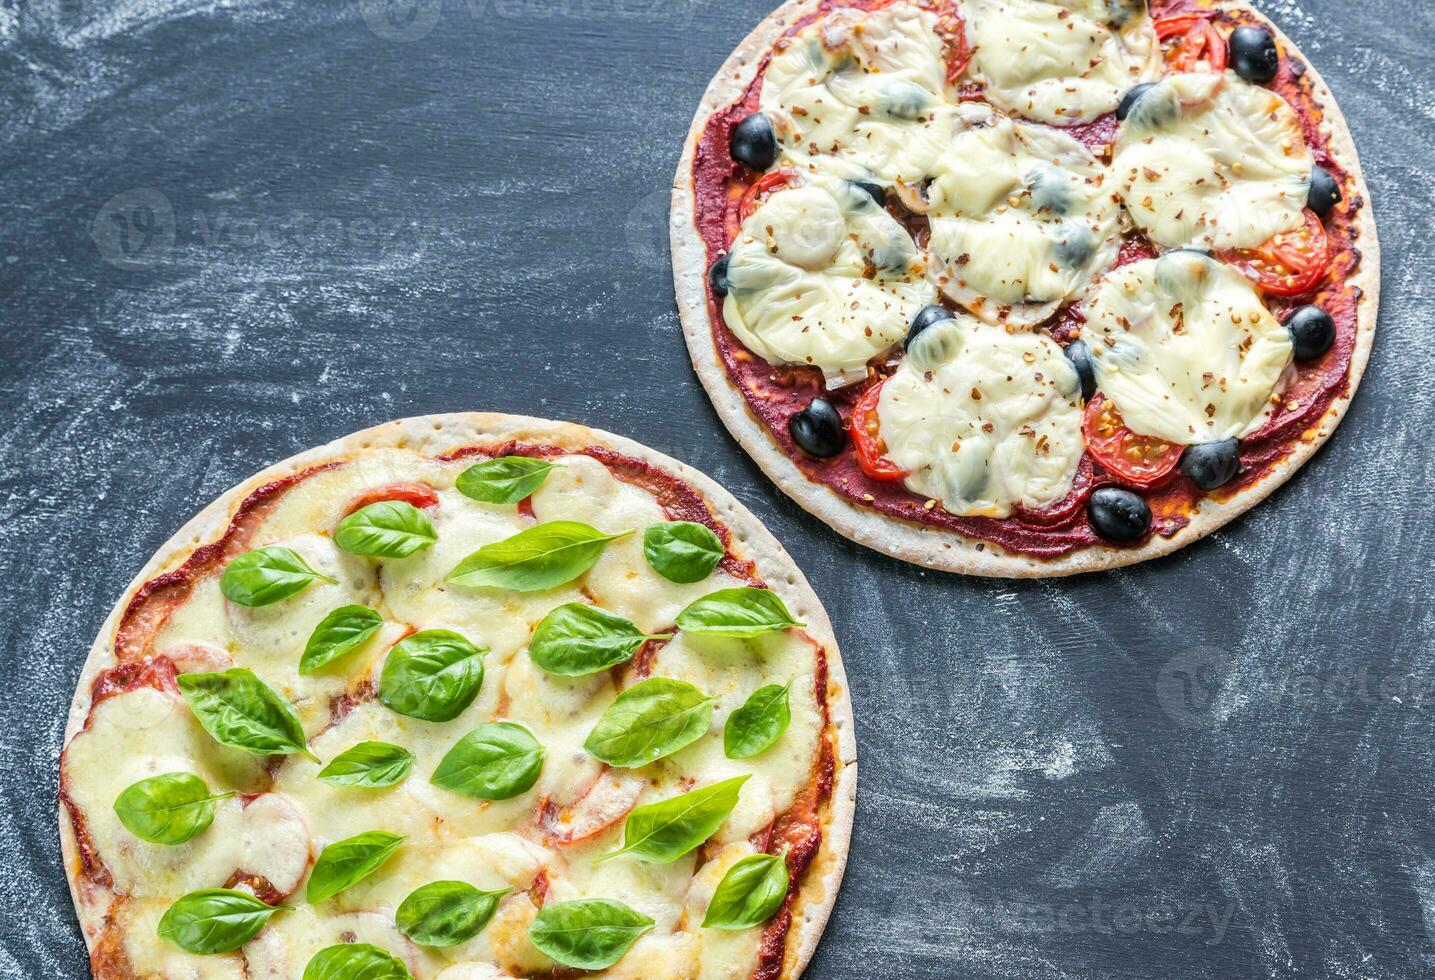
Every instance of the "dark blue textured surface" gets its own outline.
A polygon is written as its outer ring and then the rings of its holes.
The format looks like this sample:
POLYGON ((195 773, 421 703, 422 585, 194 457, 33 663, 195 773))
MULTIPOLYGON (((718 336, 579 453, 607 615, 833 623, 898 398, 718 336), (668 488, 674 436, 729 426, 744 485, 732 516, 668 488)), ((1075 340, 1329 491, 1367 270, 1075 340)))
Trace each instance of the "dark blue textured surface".
POLYGON ((760 0, 28 0, 0 1, 0 592, 1 730, 8 761, 0 771, 0 977, 86 976, 56 849, 54 775, 65 709, 86 647, 126 581, 185 518, 230 485, 288 454, 393 416, 480 408, 579 419, 635 438, 705 469, 752 507, 792 551, 833 613, 854 689, 863 776, 851 864, 837 912, 810 975, 819 978, 1421 977, 1435 972, 1427 922, 1435 913, 1432 588, 1430 320, 1435 167, 1435 5, 1286 0, 1265 6, 1330 81, 1356 133, 1383 228, 1386 301, 1365 389, 1337 437, 1287 489, 1214 538, 1151 566, 1069 582, 1014 584, 939 576, 847 543, 778 495, 723 431, 687 365, 666 264, 666 192, 689 119, 709 76, 768 7, 760 0))

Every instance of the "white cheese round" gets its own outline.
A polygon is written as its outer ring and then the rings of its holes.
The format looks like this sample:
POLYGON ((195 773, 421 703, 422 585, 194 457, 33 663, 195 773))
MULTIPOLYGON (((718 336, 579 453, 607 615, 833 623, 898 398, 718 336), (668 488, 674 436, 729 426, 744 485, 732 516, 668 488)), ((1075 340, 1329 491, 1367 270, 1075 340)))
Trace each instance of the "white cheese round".
POLYGON ((987 101, 1027 119, 1060 125, 1089 121, 1115 109, 1123 93, 1134 84, 1159 77, 1162 55, 1142 0, 967 0, 963 7, 967 21, 967 38, 973 52, 967 73, 984 86, 987 101))
POLYGON ((946 511, 961 516, 1008 517, 1017 505, 1034 510, 1054 504, 1067 496, 1084 450, 1081 433, 1082 407, 1079 378, 1057 344, 1044 335, 989 326, 967 315, 931 326, 912 342, 907 356, 882 389, 878 405, 880 433, 887 446, 887 457, 911 472, 904 485, 913 492, 937 500, 946 511))
POLYGON ((1112 168, 1130 215, 1154 243, 1169 248, 1199 243, 1223 249, 1256 247, 1278 233, 1301 226, 1313 159, 1305 143, 1301 123, 1287 101, 1267 88, 1251 85, 1232 72, 1223 74, 1193 73, 1171 76, 1141 96, 1120 128, 1112 168))
POLYGON ((730 253, 727 275, 730 285, 723 311, 726 322, 748 348, 771 364, 816 365, 833 387, 865 377, 868 361, 888 350, 905 335, 915 312, 935 299, 936 290, 927 280, 923 258, 908 232, 864 191, 842 180, 808 177, 801 185, 776 192, 747 219, 730 253))
POLYGON ((1028 325, 1047 319, 1062 302, 1076 296, 1116 260, 1120 244, 1119 205, 1106 181, 1106 170, 1080 142, 1052 128, 1018 122, 992 113, 988 106, 971 102, 959 109, 968 124, 940 163, 928 191, 931 236, 928 245, 932 277, 947 296, 986 322, 1028 325))
POLYGON ((1264 420, 1293 355, 1288 332, 1264 306, 1249 282, 1233 268, 1197 252, 1184 250, 1123 266, 1105 277, 1087 308, 1083 335, 1092 350, 1099 390, 1114 402, 1130 430, 1184 444, 1223 440, 1253 432, 1264 420))

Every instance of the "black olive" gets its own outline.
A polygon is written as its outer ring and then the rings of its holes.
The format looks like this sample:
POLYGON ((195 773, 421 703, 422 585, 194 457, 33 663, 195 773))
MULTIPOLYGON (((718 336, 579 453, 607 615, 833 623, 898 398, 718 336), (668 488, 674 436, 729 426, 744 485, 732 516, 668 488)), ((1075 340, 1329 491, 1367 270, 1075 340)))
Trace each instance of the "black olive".
POLYGON ((1312 170, 1307 200, 1307 206, 1323 219, 1336 204, 1342 200, 1342 193, 1336 180, 1326 169, 1317 164, 1312 170))
POLYGON ((821 398, 814 398, 805 409, 793 415, 789 421, 788 430, 795 443, 806 453, 817 458, 830 458, 839 454, 846 446, 846 433, 840 413, 831 403, 821 398))
POLYGON ((771 167, 778 157, 778 145, 776 135, 767 117, 760 111, 747 117, 732 130, 730 140, 730 152, 733 159, 757 171, 764 171, 771 167))
POLYGON ((1141 83, 1128 90, 1121 99, 1115 111, 1116 119, 1125 120, 1133 107, 1143 94, 1155 87, 1155 83, 1141 83))
POLYGON ((1180 471, 1191 479, 1202 490, 1213 490, 1229 482, 1240 470, 1239 443, 1236 438, 1221 441, 1188 446, 1183 452, 1179 465, 1180 471))
POLYGON ((727 275, 730 255, 724 255, 712 264, 708 272, 709 281, 715 294, 721 297, 725 297, 729 291, 730 285, 727 275))
POLYGON ((886 191, 882 186, 874 182, 862 181, 853 181, 854 186, 869 195, 879 207, 885 207, 886 203, 886 191))
POLYGON ((1096 388, 1096 382, 1094 362, 1089 346, 1082 340, 1076 340, 1065 347, 1064 352, 1079 377, 1083 399, 1089 401, 1094 395, 1096 388))
POLYGON ((1240 26, 1231 33, 1228 44, 1231 66, 1240 77, 1255 84, 1266 84, 1276 77, 1279 64, 1279 58, 1274 39, 1269 32, 1261 28, 1249 26, 1240 26))
POLYGON ((1105 538, 1122 543, 1133 542, 1145 536, 1150 528, 1152 516, 1149 506, 1140 496, 1128 490, 1116 487, 1102 487, 1093 492, 1088 504, 1088 515, 1095 530, 1105 538))
POLYGON ((919 310, 914 318, 904 341, 904 348, 909 349, 912 342, 919 334, 934 324, 945 320, 954 319, 953 313, 941 305, 928 305, 919 310))
POLYGON ((1331 346, 1336 336, 1336 328, 1332 316, 1318 306, 1308 305, 1297 308, 1285 322, 1291 338, 1294 356, 1297 361, 1309 361, 1322 356, 1331 346))

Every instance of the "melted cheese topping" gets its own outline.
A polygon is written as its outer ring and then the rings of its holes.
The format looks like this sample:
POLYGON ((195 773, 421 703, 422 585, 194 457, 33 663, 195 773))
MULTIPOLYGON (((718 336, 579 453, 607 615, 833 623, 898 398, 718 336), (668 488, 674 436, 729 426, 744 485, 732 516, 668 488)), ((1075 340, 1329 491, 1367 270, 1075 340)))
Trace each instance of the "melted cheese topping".
POLYGON ((182 671, 250 667, 297 707, 314 753, 326 761, 363 740, 402 744, 416 756, 412 773, 397 786, 373 790, 336 787, 315 778, 318 768, 300 757, 284 757, 270 779, 261 758, 214 743, 178 696, 142 687, 99 702, 65 753, 64 781, 123 900, 113 928, 137 976, 294 979, 317 950, 339 942, 372 942, 402 958, 418 980, 489 980, 543 973, 554 966, 527 939, 546 881, 547 901, 613 897, 653 917, 657 923, 605 977, 738 978, 756 967, 761 928, 729 933, 699 927, 716 882, 733 862, 755 851, 748 839, 793 807, 818 758, 824 722, 815 690, 816 645, 795 630, 744 641, 679 634, 656 652, 650 675, 686 680, 716 698, 711 735, 641 770, 609 770, 582 749, 587 734, 631 676, 551 677, 531 663, 526 647, 534 625, 556 605, 586 598, 650 631, 669 630, 682 607, 711 591, 743 584, 719 571, 700 583, 677 585, 655 574, 642 555, 642 528, 666 519, 658 501, 588 456, 565 457, 530 500, 534 517, 472 500, 453 490, 454 478, 473 461, 442 463, 398 450, 370 454, 346 466, 312 475, 285 494, 255 530, 249 547, 286 543, 339 584, 314 583, 296 596, 260 609, 239 609, 222 598, 216 573, 204 577, 155 637, 155 649, 173 656, 182 671), (361 694, 352 709, 334 711, 334 699, 375 685, 387 651, 408 629, 453 629, 488 651, 480 694, 458 719, 440 724, 400 716, 361 694), (608 532, 639 531, 609 544, 593 568, 569 585, 537 594, 454 587, 442 579, 467 553, 541 521, 578 520, 608 532), (183 893, 262 875, 298 908, 277 914, 252 942, 235 953, 194 957, 155 938, 157 919, 183 893), (705 847, 668 866, 621 858, 595 865, 594 858, 618 848, 624 819, 632 807, 737 775, 748 775, 736 810, 705 847), (534 788, 510 800, 484 802, 437 788, 428 779, 447 750, 474 726, 502 717, 526 725, 547 750, 542 772, 534 788), (437 490, 440 504, 429 512, 439 540, 408 558, 379 561, 343 554, 328 535, 358 494, 397 482, 422 482, 437 490), (244 804, 238 797, 219 803, 213 825, 185 845, 167 846, 140 842, 120 824, 111 805, 123 789, 147 775, 196 772, 215 790, 261 794, 244 804), (484 931, 446 950, 418 947, 396 930, 394 911, 411 891, 435 879, 461 879, 483 889, 513 888, 484 931), (336 840, 379 828, 409 837, 397 855, 374 875, 317 906, 304 904, 302 886, 316 854, 336 840), (722 753, 722 726, 755 689, 791 678, 791 724, 775 746, 755 759, 731 760, 722 753), (299 658, 312 627, 330 609, 349 602, 369 602, 386 617, 381 635, 312 676, 297 673, 299 658))
POLYGON ((1160 49, 1142 0, 967 0, 963 7, 967 18, 967 37, 973 53, 967 72, 983 85, 987 101, 1025 118, 1060 126, 1089 121, 1115 109, 1122 94, 1134 84, 1157 77, 1160 70, 1160 49))
POLYGON ((938 501, 948 512, 961 516, 1008 517, 1017 505, 1036 511, 1067 496, 1083 452, 1081 429, 1082 408, 1079 379, 1058 345, 1043 335, 991 327, 965 315, 930 326, 913 341, 906 357, 882 389, 878 405, 879 428, 890 459, 911 472, 903 483, 912 491, 938 501))
POLYGON ((985 321, 1029 325, 1047 319, 1062 302, 1076 295, 1115 260, 1119 247, 1119 206, 1105 182, 1105 169, 1080 142, 1058 131, 997 116, 982 104, 966 104, 959 109, 968 123, 940 163, 928 191, 931 236, 928 246, 933 277, 946 295, 985 321))
POLYGON ((1313 159, 1305 143, 1299 118, 1285 100, 1269 89, 1249 84, 1231 71, 1221 75, 1194 73, 1171 76, 1141 96, 1120 128, 1112 168, 1131 216, 1155 243, 1170 248, 1199 243, 1223 249, 1256 247, 1280 232, 1301 226, 1313 159))
POLYGON ((775 192, 747 219, 730 253, 727 274, 730 286, 723 310, 727 324, 748 348, 772 364, 814 365, 822 369, 830 387, 864 378, 868 361, 888 350, 904 336, 915 313, 935 298, 935 290, 926 278, 921 256, 908 232, 863 190, 848 182, 829 178, 805 178, 803 185, 775 192))
POLYGON ((764 75, 760 107, 772 123, 788 163, 852 179, 916 182, 926 175, 950 140, 952 116, 946 98, 946 66, 943 41, 936 32, 937 15, 909 4, 900 3, 875 12, 842 8, 780 43, 764 75))
POLYGON ((1092 350, 1099 389, 1116 404, 1130 430, 1184 444, 1217 441, 1247 434, 1260 426, 1267 416, 1271 400, 1293 355, 1288 332, 1264 306, 1249 282, 1232 268, 1194 251, 1179 251, 1120 267, 1105 278, 1088 307, 1083 333, 1092 350))

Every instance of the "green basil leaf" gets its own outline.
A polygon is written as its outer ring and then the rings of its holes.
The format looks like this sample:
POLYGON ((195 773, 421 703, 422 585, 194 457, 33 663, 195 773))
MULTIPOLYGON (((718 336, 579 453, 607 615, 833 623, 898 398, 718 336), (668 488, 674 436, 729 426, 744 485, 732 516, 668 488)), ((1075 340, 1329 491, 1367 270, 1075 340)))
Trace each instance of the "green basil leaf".
POLYGON ((408 501, 386 500, 370 504, 345 517, 336 528, 333 539, 336 546, 350 553, 363 556, 395 558, 405 557, 431 545, 436 541, 437 535, 427 515, 408 501))
POLYGON ((472 703, 480 688, 484 671, 482 657, 486 650, 475 646, 459 634, 448 630, 434 629, 415 633, 396 644, 387 657, 381 674, 378 695, 379 701, 397 713, 427 721, 446 722, 458 716, 472 703))
POLYGON ((328 845, 320 854, 312 869, 306 891, 307 902, 317 904, 352 886, 377 870, 400 848, 406 837, 382 831, 368 831, 328 845))
POLYGON ((233 668, 219 673, 187 673, 178 676, 178 686, 195 717, 209 734, 222 744, 256 754, 302 754, 316 763, 320 761, 308 748, 302 727, 292 706, 248 668, 233 668))
POLYGON ((228 889, 214 888, 190 892, 172 904, 159 921, 157 932, 159 937, 190 953, 205 955, 232 951, 249 942, 265 925, 274 913, 281 910, 289 910, 289 906, 270 906, 248 893, 228 889))
POLYGON ((583 899, 546 905, 535 918, 529 929, 530 940, 538 950, 561 965, 580 970, 603 970, 620 961, 636 939, 655 925, 653 919, 619 902, 605 899, 583 899))
POLYGON ((757 854, 743 858, 730 867, 717 887, 702 923, 702 927, 726 930, 742 930, 762 924, 774 915, 781 906, 789 888, 789 872, 783 855, 757 854))
POLYGON ((396 924, 400 931, 418 945, 438 948, 454 946, 473 938, 488 924, 503 897, 513 891, 511 887, 493 891, 482 891, 466 883, 458 881, 436 881, 416 889, 402 902, 396 913, 396 924))
POLYGON ((635 808, 628 816, 624 829, 624 846, 619 850, 599 857, 600 862, 625 854, 631 854, 645 861, 660 864, 671 863, 704 843, 728 817, 737 804, 741 787, 751 777, 744 775, 693 790, 665 800, 635 808))
POLYGON ((680 630, 738 638, 749 638, 806 624, 795 621, 778 595, 767 589, 742 587, 716 591, 693 602, 678 615, 676 624, 680 630))
POLYGON ((586 739, 584 747, 593 756, 613 766, 633 768, 645 765, 671 754, 690 744, 707 733, 711 725, 712 705, 716 698, 711 698, 689 683, 666 678, 649 678, 622 692, 604 713, 586 739))
POLYGON ((792 682, 790 678, 786 685, 766 685, 753 692, 745 702, 729 716, 724 729, 724 751, 729 759, 744 759, 754 757, 769 749, 783 734, 791 720, 789 694, 792 682))
POLYGON ((662 576, 674 582, 683 584, 694 583, 708 577, 724 556, 725 550, 720 538, 707 526, 696 522, 676 521, 656 523, 647 528, 644 535, 644 555, 649 565, 662 576))
POLYGON ((460 739, 444 756, 430 780, 432 784, 466 796, 488 800, 505 800, 526 792, 535 784, 543 766, 546 751, 526 727, 510 722, 494 722, 479 726, 460 739))
POLYGON ((534 663, 550 674, 576 676, 594 673, 627 661, 646 640, 670 638, 672 634, 645 634, 631 621, 621 616, 582 602, 573 602, 558 606, 547 614, 536 628, 529 645, 529 654, 534 663))
POLYGON ((466 496, 482 502, 494 504, 516 504, 533 493, 544 482, 555 465, 545 460, 519 456, 507 456, 489 460, 473 465, 460 474, 456 481, 455 487, 466 496))
POLYGON ((502 541, 487 545, 463 559, 446 577, 447 583, 469 587, 491 587, 523 592, 546 590, 565 584, 587 571, 598 559, 607 543, 632 533, 628 531, 607 535, 583 523, 568 521, 553 521, 531 527, 502 541))
POLYGON ((361 605, 353 604, 339 607, 328 614, 319 622, 307 642, 301 658, 299 673, 309 674, 356 649, 372 637, 382 624, 382 617, 374 609, 361 605))
POLYGON ((233 792, 212 794, 202 777, 189 773, 177 772, 146 778, 126 788, 115 800, 114 809, 122 824, 136 837, 152 843, 176 845, 192 839, 212 824, 216 802, 235 796, 233 792))
POLYGON ((403 961, 381 948, 370 944, 352 943, 331 946, 321 950, 311 958, 302 975, 302 980, 412 980, 411 975, 403 961))
POLYGON ((229 562, 221 576, 220 587, 224 596, 232 602, 245 607, 260 607, 285 599, 301 591, 316 579, 337 585, 335 580, 316 571, 293 549, 280 546, 272 546, 245 552, 229 562))
POLYGON ((407 776, 413 765, 414 757, 409 751, 397 745, 376 741, 363 741, 340 754, 318 773, 318 778, 335 786, 367 788, 381 788, 399 783, 407 776))

